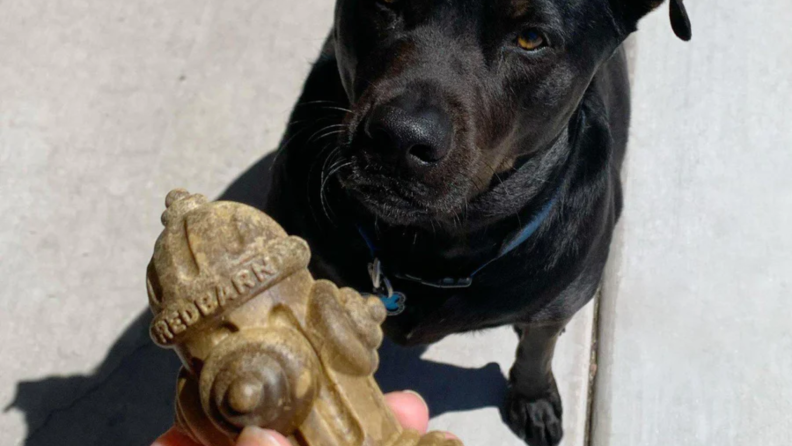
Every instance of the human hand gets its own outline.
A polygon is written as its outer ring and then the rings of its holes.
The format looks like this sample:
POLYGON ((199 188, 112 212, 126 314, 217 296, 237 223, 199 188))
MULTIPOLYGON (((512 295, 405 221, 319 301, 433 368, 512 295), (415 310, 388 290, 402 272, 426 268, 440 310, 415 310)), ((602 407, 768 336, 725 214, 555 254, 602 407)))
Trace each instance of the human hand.
MULTIPOLYGON (((429 411, 425 402, 418 394, 408 391, 403 392, 396 392, 385 395, 385 399, 399 423, 406 429, 413 429, 423 434, 428 431, 429 411)), ((239 437, 236 446, 292 446, 288 440, 277 432, 256 427, 246 427, 239 437)), ((152 444, 152 446, 200 446, 175 428, 172 428, 152 444)), ((457 438, 450 434, 445 434, 449 438, 457 438)))

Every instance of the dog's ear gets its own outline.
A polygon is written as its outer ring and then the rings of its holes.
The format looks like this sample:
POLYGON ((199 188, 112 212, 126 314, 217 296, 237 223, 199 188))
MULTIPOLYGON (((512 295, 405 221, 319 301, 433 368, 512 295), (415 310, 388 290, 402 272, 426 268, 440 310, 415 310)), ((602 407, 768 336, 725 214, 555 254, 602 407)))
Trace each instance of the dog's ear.
POLYGON ((690 20, 686 9, 682 0, 670 0, 670 18, 673 31, 681 40, 686 41, 691 40, 692 32, 690 20))
MULTIPOLYGON (((627 32, 631 32, 635 30, 639 20, 647 14, 661 5, 664 0, 610 0, 617 18, 621 19, 627 32)), ((669 0, 670 6, 670 19, 673 31, 679 38, 685 41, 689 41, 692 36, 691 25, 683 0, 669 0)))

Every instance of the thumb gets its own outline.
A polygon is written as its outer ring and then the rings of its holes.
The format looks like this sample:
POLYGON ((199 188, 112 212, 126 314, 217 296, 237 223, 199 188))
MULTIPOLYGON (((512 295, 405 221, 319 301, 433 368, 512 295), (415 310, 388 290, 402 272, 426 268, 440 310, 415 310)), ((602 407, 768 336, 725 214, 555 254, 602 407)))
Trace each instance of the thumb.
POLYGON ((237 441, 236 446, 291 446, 291 443, 284 437, 275 431, 262 429, 258 427, 248 426, 241 433, 237 441))

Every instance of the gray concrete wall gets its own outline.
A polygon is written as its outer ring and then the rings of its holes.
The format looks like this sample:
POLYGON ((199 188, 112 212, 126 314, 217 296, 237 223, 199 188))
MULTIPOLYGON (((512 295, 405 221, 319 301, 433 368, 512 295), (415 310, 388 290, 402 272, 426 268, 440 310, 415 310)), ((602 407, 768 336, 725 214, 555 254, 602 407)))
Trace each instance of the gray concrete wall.
POLYGON ((792 113, 788 104, 792 96, 792 40, 789 36, 792 2, 779 0, 762 2, 706 1, 687 2, 694 26, 694 40, 688 44, 672 40, 666 14, 655 14, 641 25, 634 61, 634 110, 629 159, 625 173, 626 205, 621 234, 610 268, 601 311, 599 372, 596 384, 593 441, 594 445, 780 445, 790 443, 792 404, 792 214, 792 113))

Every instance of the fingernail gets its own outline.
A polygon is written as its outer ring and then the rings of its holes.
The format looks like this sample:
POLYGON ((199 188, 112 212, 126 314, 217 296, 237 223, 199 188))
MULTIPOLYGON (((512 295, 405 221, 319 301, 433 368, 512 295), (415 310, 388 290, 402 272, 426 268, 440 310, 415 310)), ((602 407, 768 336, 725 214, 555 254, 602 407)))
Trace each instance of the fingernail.
POLYGON ((457 436, 449 432, 443 432, 444 435, 447 440, 460 440, 457 436))
POLYGON ((237 441, 237 446, 281 446, 285 443, 281 441, 270 431, 253 426, 248 426, 241 433, 237 441))
POLYGON ((426 409, 428 414, 429 408, 427 403, 423 397, 418 393, 412 390, 405 390, 402 392, 409 394, 411 394, 415 396, 419 399, 426 409))

